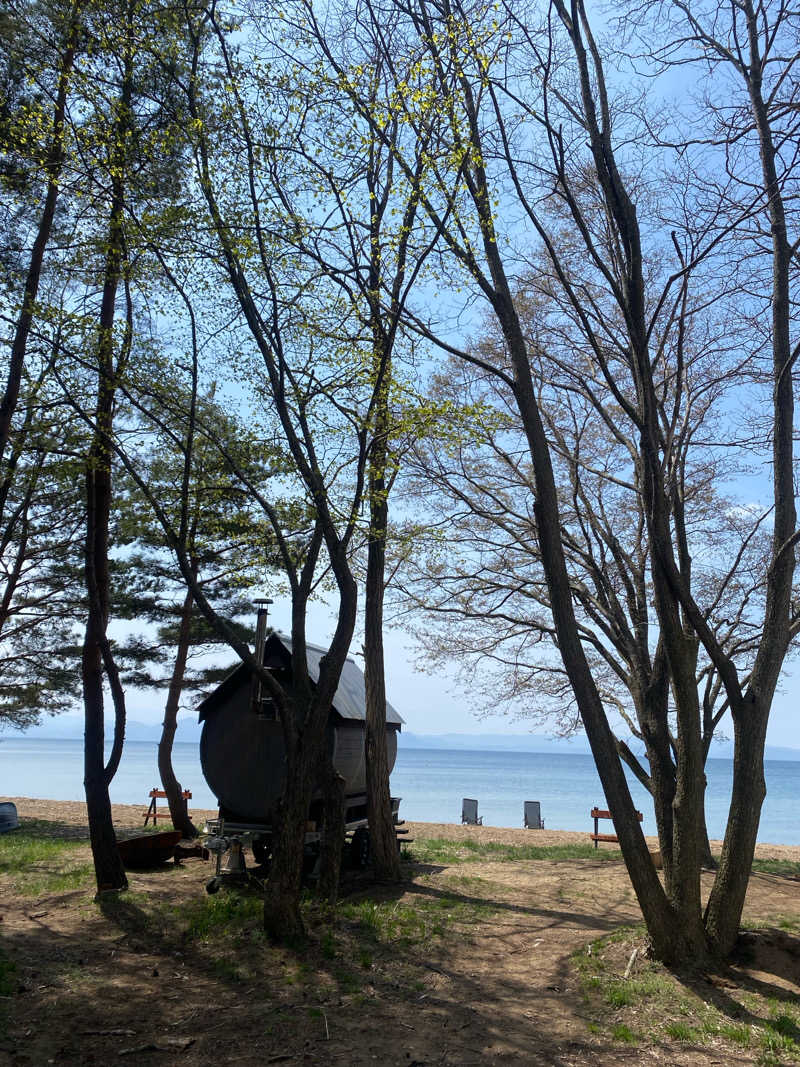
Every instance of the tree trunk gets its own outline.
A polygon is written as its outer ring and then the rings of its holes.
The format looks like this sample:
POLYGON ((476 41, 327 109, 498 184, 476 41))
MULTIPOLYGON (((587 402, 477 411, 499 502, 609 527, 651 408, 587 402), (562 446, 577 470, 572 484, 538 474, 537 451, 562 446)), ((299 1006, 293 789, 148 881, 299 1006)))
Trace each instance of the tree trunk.
POLYGON ((177 716, 188 655, 193 605, 194 601, 191 592, 187 592, 182 606, 175 662, 168 690, 161 735, 158 748, 158 765, 161 782, 167 797, 172 823, 188 839, 198 837, 198 832, 189 816, 187 802, 182 795, 183 789, 174 772, 171 758, 177 726, 177 716))
POLYGON ((317 761, 311 763, 302 750, 305 746, 301 744, 296 758, 288 761, 286 782, 273 839, 272 860, 267 880, 264 904, 264 930, 273 942, 295 942, 304 939, 305 930, 300 909, 301 888, 304 858, 304 840, 313 786, 313 775, 317 761))
POLYGON ((718 862, 712 853, 710 843, 707 826, 705 809, 702 814, 701 847, 701 863, 703 868, 707 870, 717 870, 719 866, 718 862))
POLYGON ((734 761, 732 794, 726 830, 717 874, 706 906, 705 919, 708 936, 715 950, 722 956, 729 955, 736 942, 753 859, 762 803, 766 793, 763 769, 763 757, 769 706, 772 698, 770 693, 762 706, 752 696, 744 701, 744 707, 734 712, 734 761))
POLYGON ((105 770, 104 743, 103 673, 96 619, 91 609, 82 654, 82 676, 85 722, 84 745, 84 783, 91 844, 98 893, 126 889, 128 884, 124 867, 117 847, 105 770))
MULTIPOLYGON (((124 209, 126 164, 133 78, 132 33, 125 57, 124 75, 118 102, 118 118, 112 129, 112 190, 96 351, 98 380, 93 436, 86 460, 86 523, 85 568, 89 613, 83 649, 82 674, 85 717, 85 786, 92 847, 98 891, 127 888, 127 878, 117 849, 112 821, 108 785, 118 760, 124 725, 124 708, 115 697, 115 705, 119 705, 115 730, 115 753, 108 770, 104 766, 103 646, 108 653, 106 638, 109 608, 109 522, 112 494, 111 465, 111 438, 115 389, 114 347, 113 334, 117 293, 124 260, 124 209)), ((125 343, 129 347, 131 339, 128 327, 125 343)))
POLYGON ((331 749, 326 745, 321 758, 320 775, 324 799, 324 813, 323 817, 318 894, 320 898, 333 906, 336 902, 338 895, 345 831, 345 798, 344 789, 345 781, 335 768, 331 756, 331 749))
POLYGON ((402 876, 391 805, 386 737, 386 705, 384 652, 382 637, 386 539, 388 516, 386 477, 388 417, 386 390, 381 388, 370 465, 370 523, 365 598, 365 696, 366 700, 365 751, 367 793, 367 811, 375 880, 387 882, 399 882, 402 876))

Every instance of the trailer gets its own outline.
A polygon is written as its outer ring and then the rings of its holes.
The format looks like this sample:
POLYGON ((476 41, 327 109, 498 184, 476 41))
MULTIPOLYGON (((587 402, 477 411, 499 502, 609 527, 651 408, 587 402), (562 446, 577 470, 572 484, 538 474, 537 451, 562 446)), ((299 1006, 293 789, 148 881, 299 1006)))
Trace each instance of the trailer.
MULTIPOLYGON (((246 871, 243 850, 249 848, 258 867, 268 866, 278 807, 285 780, 285 750, 283 729, 274 703, 244 665, 238 665, 199 706, 199 717, 203 725, 199 749, 203 774, 219 804, 219 817, 207 823, 205 845, 217 856, 217 871, 208 888, 213 892, 225 876, 238 877, 246 871)), ((328 720, 326 737, 334 767, 344 781, 346 834, 348 841, 348 858, 353 865, 366 865, 369 857, 369 829, 367 821, 365 742, 366 705, 364 676, 351 657, 346 660, 328 720)), ((291 683, 291 638, 280 633, 264 634, 260 616, 256 634, 256 655, 284 686, 291 683)), ((323 797, 321 789, 315 789, 308 814, 305 841, 307 871, 312 874, 320 851, 323 797)), ((387 701, 386 710, 386 741, 389 770, 393 769, 397 752, 397 739, 404 720, 387 701)), ((311 681, 316 683, 324 649, 308 644, 307 659, 311 681)), ((398 836, 404 832, 399 817, 399 798, 391 799, 398 836)))

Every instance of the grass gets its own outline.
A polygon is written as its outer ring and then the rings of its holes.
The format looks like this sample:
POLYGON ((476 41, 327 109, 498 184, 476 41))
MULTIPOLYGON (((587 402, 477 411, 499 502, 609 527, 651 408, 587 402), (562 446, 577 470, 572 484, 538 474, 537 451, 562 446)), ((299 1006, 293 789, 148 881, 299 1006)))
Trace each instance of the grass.
MULTIPOLYGON (((283 982, 312 989, 322 976, 340 996, 362 997, 368 971, 381 972, 394 960, 394 977, 414 995, 425 988, 412 964, 398 972, 397 963, 407 946, 423 951, 439 939, 468 937, 495 909, 495 905, 467 898, 497 897, 501 887, 469 874, 469 868, 435 878, 418 874, 418 892, 406 894, 403 899, 347 898, 332 911, 309 897, 303 905, 310 940, 289 957, 265 944, 262 922, 263 897, 257 893, 234 891, 198 897, 180 908, 133 891, 110 899, 101 906, 117 917, 120 926, 164 947, 195 952, 213 974, 231 984, 258 981, 266 971, 281 973, 283 982)), ((671 1042, 745 1049, 763 1067, 800 1063, 800 1004, 743 990, 725 995, 736 1002, 723 1013, 696 981, 682 980, 658 964, 639 957, 628 979, 622 976, 634 946, 640 946, 645 933, 642 925, 618 929, 574 956, 590 1030, 626 1045, 671 1042)), ((0 840, 0 872, 20 893, 46 893, 93 886, 93 871, 84 859, 86 842, 58 836, 65 829, 37 821, 0 840)), ((421 863, 461 864, 482 860, 505 862, 541 860, 619 860, 619 851, 594 850, 590 844, 559 847, 417 839, 412 858, 421 863)), ((17 987, 14 964, 0 955, 0 997, 10 997, 17 987)), ((771 874, 793 877, 800 864, 770 859, 753 865, 771 874)), ((800 933, 800 915, 752 923, 753 928, 776 927, 795 934, 800 933)), ((0 1024, 6 1002, 0 999, 0 1024)))
POLYGON ((617 850, 595 850, 591 844, 579 844, 544 846, 528 845, 516 846, 493 842, 480 842, 471 840, 457 841, 436 838, 418 839, 405 852, 406 857, 414 862, 451 864, 467 862, 488 861, 515 862, 541 860, 559 861, 581 859, 591 859, 603 861, 620 861, 621 853, 617 850))
POLYGON ((612 1027, 611 1036, 615 1041, 628 1044, 639 1044, 639 1037, 625 1024, 616 1024, 612 1027))
POLYGON ((230 892, 225 892, 199 899, 189 909, 183 908, 180 913, 187 938, 191 940, 204 940, 213 934, 214 938, 236 938, 242 935, 245 931, 260 930, 263 911, 263 900, 260 895, 253 895, 230 892))
POLYGON ((800 1004, 791 999, 767 998, 754 992, 726 984, 726 998, 717 1002, 712 989, 695 975, 680 976, 658 963, 639 956, 628 979, 623 974, 634 947, 642 946, 644 926, 622 928, 590 944, 572 957, 579 979, 589 1032, 609 1034, 614 1040, 629 1043, 656 1044, 666 1038, 674 1042, 719 1048, 727 1043, 732 1049, 749 1048, 757 1052, 756 1062, 762 1067, 777 1067, 800 1062, 800 1004), (642 1020, 651 1020, 646 1029, 642 1020))
POLYGON ((672 1038, 680 1042, 696 1042, 699 1036, 698 1032, 686 1023, 681 1021, 675 1021, 664 1025, 664 1032, 672 1038))
MULTIPOLYGON (((417 838, 413 846, 404 850, 404 859, 414 862, 450 864, 491 860, 513 862, 542 860, 559 861, 563 860, 590 859, 602 861, 621 861, 621 852, 616 849, 595 849, 591 843, 546 846, 528 845, 515 846, 494 842, 481 842, 470 840, 456 841, 436 838, 424 839, 417 838)), ((752 868, 753 872, 785 876, 800 876, 800 862, 781 859, 753 859, 752 868)))
POLYGON ((39 825, 36 820, 20 829, 4 836, 0 845, 0 875, 13 878, 14 889, 22 895, 35 896, 67 891, 91 886, 94 876, 91 863, 76 861, 74 854, 77 849, 86 845, 86 841, 67 839, 55 836, 47 823, 39 825))
POLYGON ((751 868, 753 872, 786 876, 800 877, 800 862, 781 859, 754 859, 751 868))
POLYGON ((800 934, 800 914, 796 915, 786 916, 777 915, 759 920, 755 919, 743 920, 741 925, 743 929, 758 931, 775 928, 785 931, 788 933, 800 934))
POLYGON ((477 922, 489 915, 493 910, 490 906, 461 900, 446 894, 439 897, 420 899, 407 904, 396 901, 377 901, 367 898, 357 901, 345 901, 340 904, 338 911, 339 918, 354 924, 373 941, 383 945, 413 946, 423 944, 431 937, 442 937, 451 924, 467 924, 477 922))

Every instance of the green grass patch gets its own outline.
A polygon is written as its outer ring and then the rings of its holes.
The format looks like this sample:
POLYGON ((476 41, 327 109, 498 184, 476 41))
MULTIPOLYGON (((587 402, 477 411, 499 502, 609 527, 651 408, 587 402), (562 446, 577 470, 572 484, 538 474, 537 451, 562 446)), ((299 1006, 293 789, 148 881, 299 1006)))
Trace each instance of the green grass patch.
POLYGON ((50 823, 32 820, 21 829, 3 836, 0 846, 0 874, 12 878, 15 890, 23 895, 41 896, 48 893, 61 892, 88 887, 92 884, 94 873, 91 863, 79 862, 75 857, 76 850, 86 845, 85 841, 54 836, 50 823))
POLYGON ((252 928, 261 929, 263 913, 263 898, 259 895, 241 894, 234 892, 224 892, 200 899, 188 909, 183 909, 182 916, 186 922, 186 937, 201 940, 211 937, 235 937, 252 928))
POLYGON ((623 982, 617 985, 610 986, 604 990, 604 998, 607 1004, 613 1008, 620 1008, 634 1003, 636 998, 631 982, 623 982))
POLYGON ((543 860, 559 861, 581 859, 591 859, 603 861, 621 861, 621 853, 617 850, 595 850, 591 843, 547 846, 526 845, 518 846, 508 845, 497 842, 480 842, 472 840, 456 841, 432 838, 417 838, 413 846, 406 849, 406 856, 414 862, 450 864, 481 861, 512 862, 543 860))
POLYGON ((615 1041, 628 1044, 636 1044, 640 1041, 637 1036, 627 1025, 620 1023, 613 1026, 611 1032, 611 1036, 615 1041))
POLYGON ((30 830, 26 828, 3 836, 0 840, 0 874, 8 874, 12 875, 23 872, 34 865, 60 861, 64 856, 68 856, 87 842, 44 836, 35 829, 30 830))
POLYGON ((694 1042, 698 1040, 699 1036, 698 1032, 686 1023, 679 1021, 675 1021, 667 1024, 664 1028, 664 1032, 672 1038, 680 1042, 694 1042))
POLYGON ((637 1040, 657 1044, 667 1039, 673 1042, 730 1047, 732 1058, 745 1048, 754 1049, 760 1067, 776 1067, 800 1062, 800 1006, 788 996, 767 998, 743 987, 738 990, 733 984, 732 972, 726 971, 726 1005, 718 1009, 713 986, 704 981, 693 971, 682 976, 643 956, 638 956, 627 979, 623 976, 634 947, 643 947, 644 927, 623 928, 590 944, 571 958, 579 979, 589 1032, 607 1034, 619 1041, 626 1028, 636 1033, 637 1040), (748 1022, 736 1021, 737 1005, 748 1022), (644 1030, 642 1019, 650 1020, 644 1030))
POLYGON ((800 934, 800 914, 795 915, 780 915, 759 919, 742 920, 741 927, 744 930, 748 930, 757 932, 776 928, 794 934, 800 934))
POLYGON ((800 876, 800 862, 781 859, 754 859, 751 868, 753 872, 796 877, 800 876))
POLYGON ((743 1047, 748 1047, 751 1043, 751 1031, 749 1026, 729 1023, 723 1023, 711 1031, 734 1044, 743 1047))
POLYGON ((344 901, 338 908, 339 918, 354 923, 374 941, 385 945, 392 944, 409 946, 422 944, 431 936, 442 937, 450 924, 465 924, 479 921, 494 911, 490 906, 461 900, 446 894, 440 897, 416 899, 412 902, 388 901, 376 901, 368 898, 356 901, 344 901))
MULTIPOLYGON (((760 1050, 757 1063, 765 1065, 779 1064, 798 1061, 800 1057, 800 1046, 788 1033, 774 1025, 775 1020, 768 1021, 760 1036, 759 1044, 760 1050)), ((792 1029, 796 1032, 797 1027, 791 1022, 792 1029)))

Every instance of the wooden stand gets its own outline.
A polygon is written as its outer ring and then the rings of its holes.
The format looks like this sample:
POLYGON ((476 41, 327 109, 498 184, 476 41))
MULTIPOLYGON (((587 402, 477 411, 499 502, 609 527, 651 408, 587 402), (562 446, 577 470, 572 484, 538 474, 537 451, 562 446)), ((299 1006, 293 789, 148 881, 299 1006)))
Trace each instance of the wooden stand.
MULTIPOLYGON (((159 815, 163 820, 169 821, 170 817, 169 809, 160 811, 157 808, 157 799, 167 799, 167 794, 165 791, 154 788, 149 792, 150 804, 148 809, 144 814, 144 825, 146 826, 152 817, 153 825, 157 827, 159 815)), ((188 790, 184 790, 181 794, 184 800, 188 800, 192 798, 192 793, 188 790)))

